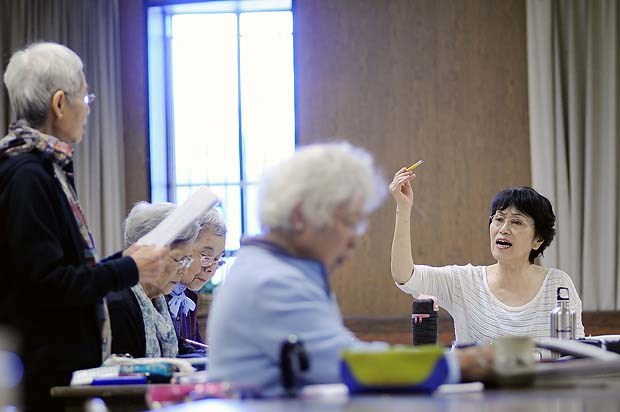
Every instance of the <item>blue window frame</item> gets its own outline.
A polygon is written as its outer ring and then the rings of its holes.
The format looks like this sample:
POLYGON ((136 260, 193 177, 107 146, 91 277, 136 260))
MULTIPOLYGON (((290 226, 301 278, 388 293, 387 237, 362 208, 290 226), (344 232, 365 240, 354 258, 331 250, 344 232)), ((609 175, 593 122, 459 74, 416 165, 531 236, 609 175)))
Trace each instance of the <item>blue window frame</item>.
POLYGON ((228 229, 226 248, 228 252, 238 249, 241 235, 253 235, 260 231, 257 214, 257 181, 264 169, 293 152, 295 147, 294 79, 293 60, 293 19, 290 0, 211 1, 202 3, 168 4, 153 0, 147 4, 148 19, 149 111, 151 197, 153 202, 164 201, 182 203, 197 186, 206 185, 220 197, 228 229))

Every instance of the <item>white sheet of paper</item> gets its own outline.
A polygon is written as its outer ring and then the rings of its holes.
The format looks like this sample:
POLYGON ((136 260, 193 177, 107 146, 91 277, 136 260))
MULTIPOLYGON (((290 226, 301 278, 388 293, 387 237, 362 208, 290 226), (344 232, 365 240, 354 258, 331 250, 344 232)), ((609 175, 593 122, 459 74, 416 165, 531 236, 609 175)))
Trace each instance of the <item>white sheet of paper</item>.
POLYGON ((554 338, 541 338, 536 339, 536 343, 539 348, 552 350, 556 349, 566 354, 583 357, 609 361, 616 361, 620 363, 620 355, 576 340, 565 340, 554 338))
POLYGON ((184 203, 179 206, 150 232, 138 240, 137 244, 148 245, 169 246, 186 228, 204 214, 219 201, 216 195, 205 186, 200 186, 184 203))
POLYGON ((72 378, 70 384, 71 386, 80 385, 90 385, 95 378, 111 378, 118 377, 119 375, 120 366, 103 366, 101 367, 74 371, 72 374, 72 378))

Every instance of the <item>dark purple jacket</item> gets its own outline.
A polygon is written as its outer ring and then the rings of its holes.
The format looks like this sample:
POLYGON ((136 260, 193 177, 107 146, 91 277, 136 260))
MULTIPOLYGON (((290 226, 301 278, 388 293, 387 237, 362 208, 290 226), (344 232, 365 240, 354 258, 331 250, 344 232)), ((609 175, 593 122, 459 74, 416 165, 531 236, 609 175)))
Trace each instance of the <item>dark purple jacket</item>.
MULTIPOLYGON (((197 293, 188 289, 185 289, 184 294, 196 303, 196 310, 193 311, 189 311, 187 315, 183 315, 183 310, 179 310, 178 314, 175 318, 171 316, 177 335, 179 343, 179 355, 186 355, 191 354, 202 355, 206 354, 203 348, 188 343, 183 339, 187 339, 203 343, 204 344, 200 331, 197 314, 198 298, 197 293)), ((166 295, 167 302, 171 298, 166 295)))

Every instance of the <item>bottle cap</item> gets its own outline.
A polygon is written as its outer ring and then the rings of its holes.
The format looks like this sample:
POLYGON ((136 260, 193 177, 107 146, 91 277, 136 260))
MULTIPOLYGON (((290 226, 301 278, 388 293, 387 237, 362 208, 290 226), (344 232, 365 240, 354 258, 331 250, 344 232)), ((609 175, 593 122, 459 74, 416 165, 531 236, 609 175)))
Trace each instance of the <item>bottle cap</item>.
POLYGON ((569 289, 566 287, 558 287, 557 290, 557 301, 568 301, 569 299, 569 289))

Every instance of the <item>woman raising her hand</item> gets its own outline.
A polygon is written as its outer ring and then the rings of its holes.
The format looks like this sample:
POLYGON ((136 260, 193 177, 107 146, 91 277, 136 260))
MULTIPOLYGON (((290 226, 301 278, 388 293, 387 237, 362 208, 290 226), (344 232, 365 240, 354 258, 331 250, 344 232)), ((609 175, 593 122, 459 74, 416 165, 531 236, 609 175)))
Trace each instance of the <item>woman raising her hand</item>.
POLYGON ((584 332, 581 318, 582 304, 572 281, 566 273, 558 269, 539 266, 533 262, 553 240, 555 218, 550 201, 530 187, 514 187, 505 189, 496 195, 492 201, 489 220, 490 251, 497 262, 488 266, 476 266, 472 265, 436 267, 414 264, 412 254, 410 227, 410 219, 413 202, 412 182, 416 175, 402 167, 395 175, 389 189, 397 204, 394 236, 392 245, 391 270, 393 279, 401 290, 414 296, 425 294, 436 296, 440 303, 454 318, 456 344, 491 342, 504 335, 516 335, 542 338, 550 336, 549 312, 556 306, 557 287, 568 287, 570 299, 569 305, 576 313, 576 337, 584 337, 584 332))

